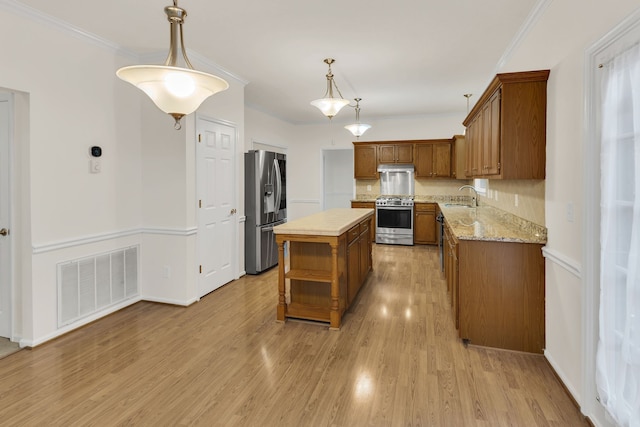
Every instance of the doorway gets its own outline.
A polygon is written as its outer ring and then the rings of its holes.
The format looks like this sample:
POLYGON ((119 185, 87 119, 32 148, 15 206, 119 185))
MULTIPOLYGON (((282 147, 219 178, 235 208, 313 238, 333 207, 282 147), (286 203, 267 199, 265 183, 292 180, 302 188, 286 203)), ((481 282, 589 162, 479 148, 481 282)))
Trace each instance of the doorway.
POLYGON ((353 171, 354 163, 354 153, 353 149, 322 149, 322 156, 323 194, 323 210, 335 208, 350 208, 350 202, 354 195, 354 175, 353 171))
POLYGON ((236 278, 238 229, 236 197, 236 127, 230 124, 199 117, 196 126, 197 139, 196 156, 196 187, 198 202, 198 224, 197 241, 199 269, 198 298, 205 295, 236 278))

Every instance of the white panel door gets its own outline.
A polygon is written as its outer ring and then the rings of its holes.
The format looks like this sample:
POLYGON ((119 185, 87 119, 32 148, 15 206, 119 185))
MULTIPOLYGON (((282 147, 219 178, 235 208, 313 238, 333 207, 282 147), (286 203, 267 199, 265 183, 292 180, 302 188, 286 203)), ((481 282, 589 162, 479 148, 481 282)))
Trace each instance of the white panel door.
POLYGON ((198 257, 200 265, 199 286, 199 297, 203 296, 234 279, 237 249, 237 222, 235 194, 236 183, 235 164, 236 128, 205 119, 199 118, 197 124, 198 139, 196 152, 197 158, 197 188, 199 209, 198 214, 198 257))
POLYGON ((10 210, 9 204, 10 200, 9 173, 9 156, 10 118, 11 108, 9 94, 4 93, 0 93, 0 230, 3 230, 0 234, 0 337, 11 338, 11 275, 10 236, 9 232, 10 228, 9 216, 10 210))

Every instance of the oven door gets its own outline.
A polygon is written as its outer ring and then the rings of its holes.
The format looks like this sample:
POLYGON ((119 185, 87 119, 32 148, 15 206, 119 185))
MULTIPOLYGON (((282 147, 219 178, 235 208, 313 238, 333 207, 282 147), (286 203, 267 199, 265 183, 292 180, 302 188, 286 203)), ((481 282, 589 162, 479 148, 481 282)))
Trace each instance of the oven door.
POLYGON ((378 206, 376 209, 376 243, 413 245, 413 207, 409 206, 378 206))

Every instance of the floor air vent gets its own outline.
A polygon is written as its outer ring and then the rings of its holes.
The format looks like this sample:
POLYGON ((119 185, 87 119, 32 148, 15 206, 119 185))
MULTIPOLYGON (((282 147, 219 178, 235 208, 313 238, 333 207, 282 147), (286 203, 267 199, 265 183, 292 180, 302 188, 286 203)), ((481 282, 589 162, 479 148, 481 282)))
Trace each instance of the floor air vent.
POLYGON ((70 261, 58 264, 58 327, 65 326, 94 313, 138 295, 138 245, 120 250, 89 257, 70 261))

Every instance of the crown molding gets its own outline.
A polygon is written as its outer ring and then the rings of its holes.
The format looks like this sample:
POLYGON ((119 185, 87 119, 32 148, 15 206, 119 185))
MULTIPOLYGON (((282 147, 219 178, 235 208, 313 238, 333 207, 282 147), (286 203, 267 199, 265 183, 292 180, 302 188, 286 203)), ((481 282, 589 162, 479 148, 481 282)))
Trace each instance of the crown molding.
POLYGON ((15 0, 0 0, 0 8, 23 17, 30 20, 58 30, 71 36, 112 52, 116 54, 134 59, 139 58, 139 55, 115 43, 67 22, 49 15, 15 0))
POLYGON ((493 73, 493 75, 498 74, 511 57, 515 50, 530 31, 553 1, 554 0, 539 0, 533 8, 516 34, 497 63, 493 73))
MULTIPOLYGON (((156 62, 161 65, 166 58, 167 52, 160 52, 143 55, 130 50, 110 40, 106 39, 60 19, 44 13, 36 9, 26 5, 16 0, 0 0, 0 9, 16 14, 30 20, 44 25, 67 34, 75 38, 109 51, 115 54, 126 57, 139 64, 151 62, 156 62)), ((189 57, 200 66, 198 70, 218 74, 223 74, 228 78, 236 81, 245 86, 250 82, 248 80, 223 68, 203 55, 191 50, 187 49, 189 57)))

